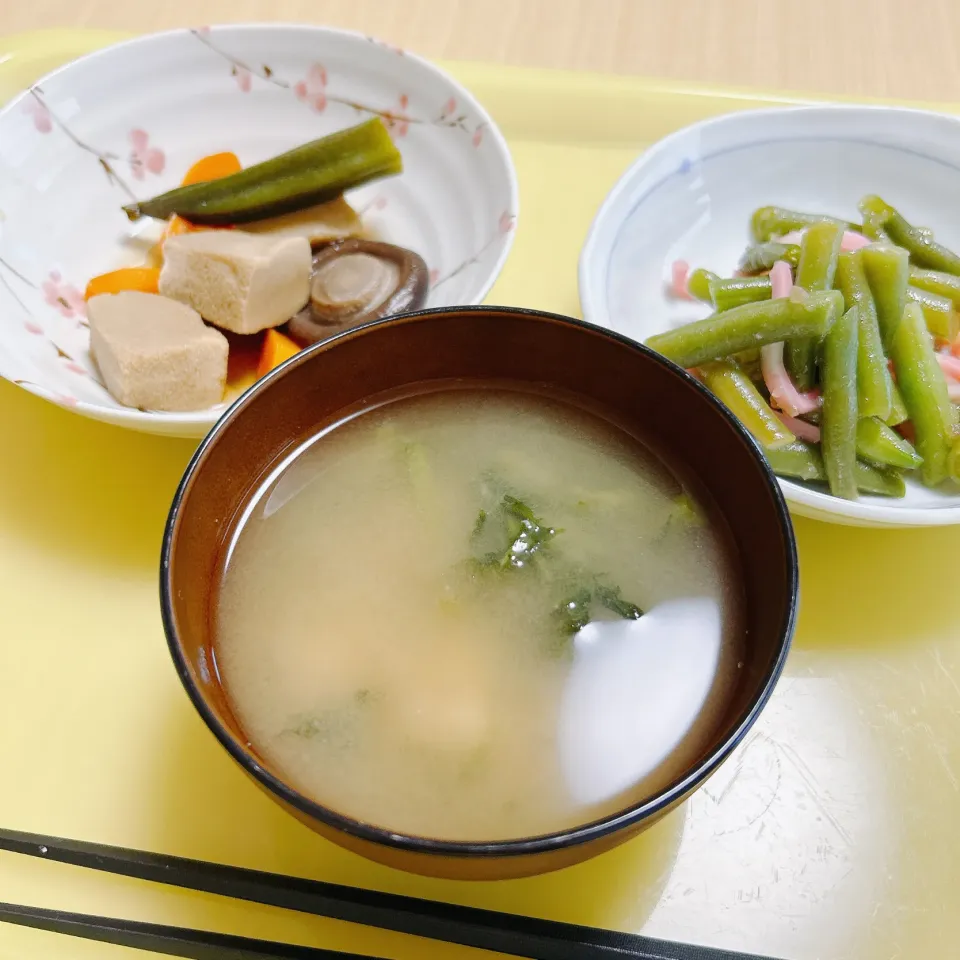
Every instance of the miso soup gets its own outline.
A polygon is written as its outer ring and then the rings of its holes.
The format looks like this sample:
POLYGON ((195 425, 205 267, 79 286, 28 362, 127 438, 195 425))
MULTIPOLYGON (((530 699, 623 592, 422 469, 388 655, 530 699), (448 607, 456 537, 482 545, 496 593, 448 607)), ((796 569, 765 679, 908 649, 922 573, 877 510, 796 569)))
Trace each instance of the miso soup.
POLYGON ((216 617, 215 660, 238 720, 264 762, 301 793, 342 814, 396 832, 450 840, 489 841, 540 835, 597 819, 666 787, 702 754, 720 724, 737 680, 741 636, 739 582, 722 528, 699 494, 632 436, 559 400, 500 387, 442 390, 383 403, 320 434, 288 457, 252 498, 226 553, 216 617))

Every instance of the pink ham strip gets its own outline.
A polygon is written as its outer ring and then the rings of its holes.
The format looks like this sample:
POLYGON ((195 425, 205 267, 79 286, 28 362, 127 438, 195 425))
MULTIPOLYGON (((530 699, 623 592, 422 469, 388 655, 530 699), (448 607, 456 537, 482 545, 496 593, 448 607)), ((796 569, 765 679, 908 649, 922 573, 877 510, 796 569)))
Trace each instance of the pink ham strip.
MULTIPOLYGON (((818 399, 815 393, 801 393, 792 382, 783 362, 784 346, 782 342, 764 346, 761 350, 761 370, 763 378, 774 404, 793 418, 799 414, 812 412, 818 408, 818 399)), ((776 261, 770 272, 772 298, 776 299, 789 296, 793 289, 791 268, 784 261, 776 261)))
POLYGON ((820 429, 815 425, 795 418, 787 415, 779 411, 775 411, 776 414, 786 427, 799 439, 813 443, 820 443, 820 429))
POLYGON ((671 266, 671 284, 670 289, 673 295, 680 299, 692 300, 695 299, 688 290, 688 282, 690 270, 690 266, 688 262, 684 260, 675 260, 671 266))
MULTIPOLYGON (((841 251, 853 251, 870 244, 871 242, 868 238, 854 231, 844 231, 841 242, 841 251)), ((785 244, 798 244, 802 242, 803 235, 803 231, 792 231, 778 238, 778 242, 785 244)))
POLYGON ((937 352, 936 358, 941 368, 946 375, 960 381, 960 358, 952 355, 937 352))
POLYGON ((783 261, 776 261, 770 271, 769 275, 771 283, 771 294, 772 300, 789 296, 793 285, 792 273, 789 264, 783 261))
POLYGON ((845 252, 854 251, 870 244, 871 242, 868 238, 858 233, 850 231, 844 231, 841 242, 840 250, 845 252))

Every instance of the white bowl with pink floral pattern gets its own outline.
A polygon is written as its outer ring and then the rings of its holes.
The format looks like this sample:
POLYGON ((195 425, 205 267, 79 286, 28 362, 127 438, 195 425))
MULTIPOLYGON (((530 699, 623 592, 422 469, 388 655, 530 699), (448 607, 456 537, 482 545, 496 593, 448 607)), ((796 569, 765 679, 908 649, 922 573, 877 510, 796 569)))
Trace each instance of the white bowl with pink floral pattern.
POLYGON ((120 207, 132 198, 144 199, 174 187, 191 164, 206 154, 230 150, 247 166, 375 114, 384 118, 404 158, 403 174, 351 192, 348 198, 378 237, 418 251, 429 265, 431 284, 427 307, 480 303, 499 274, 511 246, 518 209, 516 174, 503 136, 471 94, 442 71, 418 57, 362 35, 312 26, 239 25, 176 31, 135 39, 86 56, 48 75, 0 111, 0 375, 45 398, 96 419, 149 432, 201 437, 222 413, 224 406, 188 413, 142 411, 122 406, 108 394, 90 357, 82 291, 89 278, 114 268, 142 263, 163 227, 154 221, 129 222, 120 207))

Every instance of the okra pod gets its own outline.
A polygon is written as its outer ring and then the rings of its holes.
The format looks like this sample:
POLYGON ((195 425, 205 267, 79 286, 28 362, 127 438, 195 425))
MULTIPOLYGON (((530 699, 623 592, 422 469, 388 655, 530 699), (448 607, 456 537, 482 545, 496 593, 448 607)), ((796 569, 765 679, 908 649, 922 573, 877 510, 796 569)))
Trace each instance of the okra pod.
MULTIPOLYGON (((765 451, 765 455, 773 471, 780 476, 812 482, 826 482, 827 477, 821 454, 816 446, 798 440, 791 444, 772 450, 765 451)), ((902 477, 893 470, 882 470, 857 460, 854 469, 857 487, 860 492, 902 499, 905 494, 905 486, 902 477)))
POLYGON ((891 415, 893 382, 888 369, 878 325, 876 309, 858 252, 846 252, 839 256, 835 279, 836 286, 843 295, 846 310, 857 307, 859 320, 858 349, 858 406, 860 417, 877 416, 886 421, 891 415))
POLYGON ((882 219, 882 229, 892 242, 908 251, 911 261, 918 266, 960 276, 960 256, 934 240, 930 232, 913 226, 895 209, 878 197, 870 195, 861 202, 862 207, 874 213, 877 217, 882 219))
POLYGON ((831 494, 850 500, 858 498, 855 474, 857 425, 857 369, 858 309, 853 307, 835 321, 824 339, 822 370, 821 452, 831 494))
POLYGON ((790 232, 804 229, 815 223, 832 222, 840 225, 841 229, 857 229, 855 225, 828 215, 800 212, 774 206, 764 206, 756 210, 751 217, 751 231, 754 238, 758 243, 763 243, 774 237, 781 236, 790 232))
POLYGON ((947 478, 947 458, 952 446, 955 420, 954 408, 949 399, 945 377, 936 359, 931 336, 926 328, 922 312, 916 304, 908 304, 891 344, 891 353, 897 373, 898 383, 915 432, 917 453, 923 458, 921 473, 924 484, 936 487, 947 478))
POLYGON ((857 456, 880 467, 892 467, 905 470, 919 469, 923 461, 911 444, 879 419, 875 417, 858 420, 856 435, 856 446, 857 456))
POLYGON ((701 365, 699 369, 704 383, 730 410, 764 448, 777 448, 793 442, 796 438, 774 413, 752 382, 735 363, 725 360, 701 365))
POLYGON ((866 277, 875 306, 882 343, 885 350, 889 350, 889 344, 902 316, 906 301, 909 266, 909 256, 904 249, 888 244, 875 244, 863 248, 859 253, 863 271, 866 277))
POLYGON ((784 298, 745 305, 649 338, 647 345, 682 367, 691 368, 709 360, 723 359, 735 353, 798 336, 809 336, 821 340, 838 314, 843 300, 835 291, 826 291, 801 299, 784 298))
POLYGON ((952 342, 960 331, 960 318, 951 299, 932 292, 914 287, 907 287, 907 301, 917 304, 922 310, 928 330, 936 337, 952 342))
POLYGON ((375 118, 300 146, 286 153, 222 178, 181 187, 149 200, 135 202, 123 208, 132 221, 146 216, 164 220, 176 214, 193 223, 207 225, 225 225, 248 222, 292 212, 335 198, 345 191, 375 179, 402 172, 402 159, 381 119, 375 118))
MULTIPOLYGON (((844 226, 834 221, 813 222, 805 231, 801 244, 801 252, 796 274, 796 285, 811 293, 828 289, 833 286, 844 226)), ((808 390, 813 387, 816 379, 816 343, 808 338, 797 338, 788 342, 785 347, 785 360, 787 368, 799 389, 808 390)))

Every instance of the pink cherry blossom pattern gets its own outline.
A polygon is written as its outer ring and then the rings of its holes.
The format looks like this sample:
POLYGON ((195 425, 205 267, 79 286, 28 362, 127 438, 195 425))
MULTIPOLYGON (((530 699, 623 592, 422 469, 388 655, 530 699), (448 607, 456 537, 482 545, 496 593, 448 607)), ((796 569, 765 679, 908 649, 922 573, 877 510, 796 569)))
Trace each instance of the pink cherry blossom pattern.
POLYGON ((43 331, 42 327, 33 321, 28 321, 24 323, 25 330, 34 335, 42 335, 43 331))
POLYGON ((372 205, 373 209, 378 210, 382 210, 386 208, 388 204, 388 200, 386 196, 380 195, 374 200, 372 205))
POLYGON ((508 212, 503 212, 498 221, 498 229, 501 234, 505 234, 510 232, 513 229, 515 221, 515 216, 508 212))
POLYGON ((396 138, 402 138, 406 136, 408 132, 410 123, 407 112, 409 105, 409 99, 408 95, 404 93, 399 96, 397 102, 397 106, 392 110, 388 114, 385 118, 386 125, 392 136, 396 138))
POLYGON ((58 271, 51 271, 41 286, 45 301, 49 305, 56 308, 64 318, 69 318, 85 315, 85 301, 82 293, 76 288, 63 282, 62 277, 58 271))
POLYGON ((375 37, 367 35, 366 39, 370 42, 389 50, 400 56, 405 56, 405 50, 400 47, 381 40, 375 37))
POLYGON ((439 271, 435 268, 431 268, 428 274, 429 284, 432 286, 436 284, 439 278, 439 271))
POLYGON ((52 118, 48 109, 44 103, 36 97, 31 95, 26 98, 23 104, 23 112, 32 117, 34 126, 37 131, 44 134, 51 132, 53 128, 52 118))
POLYGON ((483 141, 484 131, 486 124, 482 122, 475 130, 472 136, 472 143, 475 148, 479 147, 483 141))
POLYGON ((252 85, 252 74, 250 70, 245 67, 238 65, 233 65, 231 72, 240 90, 245 93, 250 92, 252 85))
POLYGON ((211 31, 210 25, 204 24, 194 28, 196 33, 202 36, 208 36, 211 31))
POLYGON ((454 97, 450 97, 446 102, 441 110, 439 119, 444 120, 454 115, 457 108, 457 102, 454 97))
POLYGON ((148 133, 141 129, 132 129, 129 134, 132 151, 129 160, 132 174, 136 180, 143 180, 147 172, 157 175, 161 174, 165 167, 165 153, 160 149, 150 145, 150 139, 148 133))
POLYGON ((74 361, 67 361, 64 365, 67 370, 79 375, 86 376, 88 371, 74 361))
POLYGON ((298 99, 306 103, 316 112, 323 112, 327 105, 327 98, 326 89, 328 78, 326 70, 322 64, 314 63, 309 69, 305 78, 297 82, 293 88, 298 99))
POLYGON ((61 404, 68 407, 75 407, 78 403, 77 399, 71 395, 65 394, 57 394, 57 401, 61 404))

